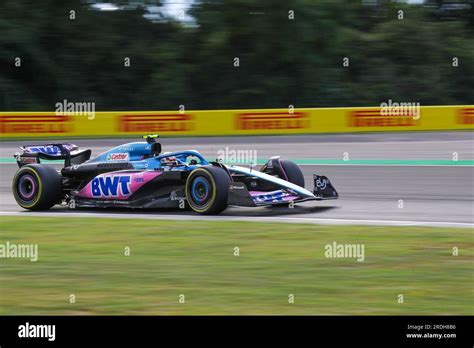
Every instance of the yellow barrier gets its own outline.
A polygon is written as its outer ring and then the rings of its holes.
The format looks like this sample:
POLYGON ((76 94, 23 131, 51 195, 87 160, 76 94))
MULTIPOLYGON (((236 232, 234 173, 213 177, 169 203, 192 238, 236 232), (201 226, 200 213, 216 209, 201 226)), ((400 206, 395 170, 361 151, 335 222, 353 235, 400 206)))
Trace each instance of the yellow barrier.
POLYGON ((474 129, 474 104, 464 106, 428 106, 420 108, 420 113, 415 116, 383 115, 380 107, 350 108, 317 108, 296 109, 292 112, 286 109, 184 111, 184 113, 171 111, 117 112, 97 112, 93 120, 85 116, 75 116, 50 112, 0 112, 0 136, 4 138, 27 137, 64 137, 75 136, 86 137, 139 135, 153 133, 165 135, 192 136, 237 135, 286 134, 357 132, 446 130, 474 129))

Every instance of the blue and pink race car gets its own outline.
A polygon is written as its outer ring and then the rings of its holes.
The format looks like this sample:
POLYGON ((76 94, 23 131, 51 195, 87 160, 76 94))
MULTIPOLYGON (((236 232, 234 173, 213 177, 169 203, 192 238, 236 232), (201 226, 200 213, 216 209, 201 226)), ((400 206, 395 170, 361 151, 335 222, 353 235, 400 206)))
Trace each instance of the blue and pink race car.
POLYGON ((32 210, 46 210, 57 204, 67 205, 71 208, 103 208, 116 207, 139 208, 172 208, 191 209, 200 214, 218 214, 230 206, 245 206, 249 207, 287 205, 310 200, 335 199, 338 194, 326 176, 313 175, 314 187, 313 192, 306 190, 303 174, 295 163, 275 157, 270 158, 260 170, 208 161, 199 152, 192 150, 162 153, 161 144, 156 141, 157 135, 144 136, 147 141, 127 143, 113 148, 91 159, 91 150, 81 150, 73 144, 60 144, 30 145, 21 147, 22 152, 14 155, 20 168, 13 178, 13 194, 17 202, 22 208, 32 210), (64 167, 59 171, 52 166, 41 164, 41 160, 64 160, 64 167))

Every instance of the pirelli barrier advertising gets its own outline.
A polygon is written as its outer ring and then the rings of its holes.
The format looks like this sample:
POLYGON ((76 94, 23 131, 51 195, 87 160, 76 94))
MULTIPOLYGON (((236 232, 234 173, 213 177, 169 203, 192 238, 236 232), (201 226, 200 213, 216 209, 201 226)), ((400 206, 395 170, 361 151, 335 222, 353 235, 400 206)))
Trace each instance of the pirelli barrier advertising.
POLYGON ((389 107, 298 109, 222 110, 194 111, 175 111, 111 112, 16 112, 0 112, 0 135, 2 139, 32 137, 105 137, 128 136, 156 133, 166 136, 205 136, 228 135, 301 134, 322 133, 402 131, 451 130, 474 129, 474 105, 467 106, 430 106, 401 110, 396 110, 389 107))

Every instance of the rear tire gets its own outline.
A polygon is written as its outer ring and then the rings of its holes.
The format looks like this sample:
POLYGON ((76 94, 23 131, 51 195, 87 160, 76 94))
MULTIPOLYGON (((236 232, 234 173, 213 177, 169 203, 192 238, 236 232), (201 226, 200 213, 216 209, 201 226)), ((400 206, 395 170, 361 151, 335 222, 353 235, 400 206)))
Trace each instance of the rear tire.
POLYGON ((190 208, 197 213, 207 215, 220 213, 227 208, 227 203, 229 187, 231 181, 227 172, 222 168, 211 166, 206 166, 195 169, 191 172, 186 181, 185 192, 187 202, 190 208))
POLYGON ((13 179, 12 189, 15 200, 22 208, 32 210, 47 210, 61 201, 61 178, 57 171, 54 168, 37 164, 31 164, 22 167, 18 170, 13 179))

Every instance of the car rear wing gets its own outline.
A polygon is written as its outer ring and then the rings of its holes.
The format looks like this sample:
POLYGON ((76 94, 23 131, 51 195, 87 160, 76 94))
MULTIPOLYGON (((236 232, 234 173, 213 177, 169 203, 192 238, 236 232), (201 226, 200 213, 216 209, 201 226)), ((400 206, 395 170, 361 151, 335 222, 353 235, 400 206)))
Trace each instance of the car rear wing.
POLYGON ((60 160, 64 160, 64 167, 67 167, 85 162, 91 157, 91 150, 80 150, 75 144, 66 144, 54 143, 53 144, 31 145, 19 147, 23 151, 20 153, 16 153, 14 156, 19 167, 29 164, 36 163, 41 163, 41 159, 51 161, 60 160))

